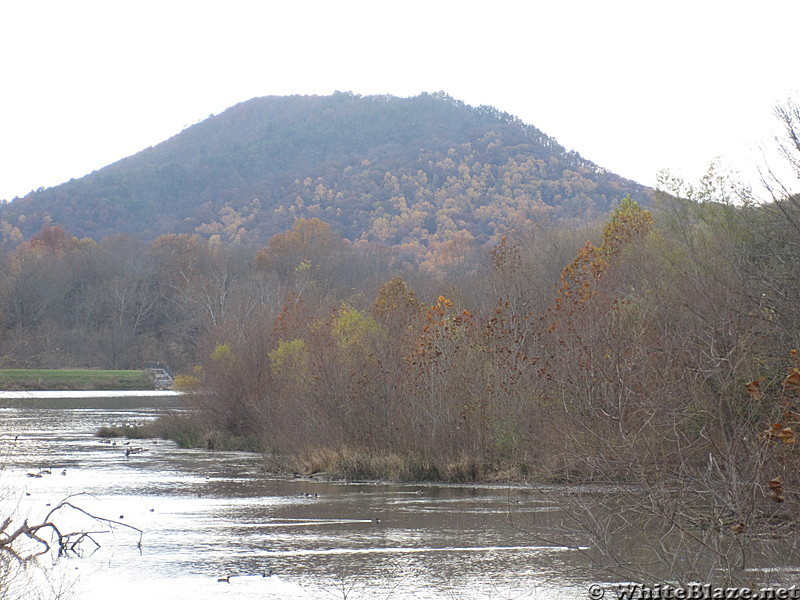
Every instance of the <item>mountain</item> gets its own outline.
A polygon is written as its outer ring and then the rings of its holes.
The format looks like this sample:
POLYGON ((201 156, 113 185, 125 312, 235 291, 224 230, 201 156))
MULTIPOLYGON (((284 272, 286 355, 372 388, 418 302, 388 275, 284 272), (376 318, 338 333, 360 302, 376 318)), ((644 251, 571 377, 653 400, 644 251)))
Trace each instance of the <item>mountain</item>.
POLYGON ((76 180, 0 205, 0 234, 9 242, 31 237, 46 224, 61 225, 77 236, 98 239, 115 233, 131 233, 149 240, 166 233, 195 233, 227 240, 259 243, 291 227, 296 217, 319 217, 350 240, 367 239, 394 245, 416 244, 461 239, 489 242, 508 232, 544 221, 567 223, 588 221, 605 213, 625 194, 646 205, 651 190, 614 174, 560 146, 554 138, 493 107, 471 107, 442 93, 406 98, 338 93, 328 96, 269 96, 246 101, 188 128, 168 140, 76 180))

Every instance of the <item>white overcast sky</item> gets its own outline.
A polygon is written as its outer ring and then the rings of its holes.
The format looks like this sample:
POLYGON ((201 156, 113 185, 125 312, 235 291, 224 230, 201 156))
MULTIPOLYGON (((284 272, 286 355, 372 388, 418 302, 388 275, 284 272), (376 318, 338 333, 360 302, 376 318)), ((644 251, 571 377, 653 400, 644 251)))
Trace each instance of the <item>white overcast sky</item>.
POLYGON ((499 0, 355 1, 347 0, 223 1, 129 0, 0 0, 0 200, 24 195, 32 189, 76 178, 166 139, 199 120, 257 95, 328 94, 335 90, 404 96, 441 90, 471 105, 489 104, 520 117, 597 164, 651 186, 663 167, 690 179, 698 178, 716 156, 751 179, 761 146, 768 146, 775 130, 773 107, 800 92, 800 53, 797 48, 800 4, 797 0, 727 1, 698 0, 662 2, 633 1, 499 0))

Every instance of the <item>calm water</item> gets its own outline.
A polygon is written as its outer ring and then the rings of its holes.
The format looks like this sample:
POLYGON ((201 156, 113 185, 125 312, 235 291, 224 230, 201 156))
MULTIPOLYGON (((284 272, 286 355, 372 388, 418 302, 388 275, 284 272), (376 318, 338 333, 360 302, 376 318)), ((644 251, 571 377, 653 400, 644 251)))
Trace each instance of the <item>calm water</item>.
MULTIPOLYGON (((174 444, 156 440, 101 440, 93 434, 102 425, 141 422, 155 417, 163 408, 129 405, 112 408, 55 408, 61 401, 24 408, 0 408, 0 502, 35 521, 64 498, 94 514, 133 525, 144 531, 141 549, 137 547, 138 534, 121 526, 95 536, 101 547, 84 544, 84 556, 39 561, 49 568, 48 579, 80 599, 188 599, 426 598, 587 598, 586 587, 597 579, 581 546, 588 541, 571 537, 559 527, 564 517, 550 497, 525 488, 329 483, 297 478, 265 477, 258 455, 178 449, 174 444), (126 458, 125 449, 142 448, 126 458), (230 574, 230 583, 216 581, 230 574)), ((67 529, 107 530, 73 510, 57 516, 67 529)))

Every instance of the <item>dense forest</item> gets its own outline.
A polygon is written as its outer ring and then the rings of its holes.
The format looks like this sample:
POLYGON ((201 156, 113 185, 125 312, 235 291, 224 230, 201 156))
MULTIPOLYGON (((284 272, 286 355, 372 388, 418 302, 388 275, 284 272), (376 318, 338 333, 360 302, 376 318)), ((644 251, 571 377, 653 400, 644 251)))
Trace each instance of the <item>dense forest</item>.
POLYGON ((523 232, 544 221, 566 224, 585 222, 603 215, 626 193, 646 204, 650 190, 613 174, 568 150, 534 127, 491 107, 470 107, 441 93, 405 98, 338 93, 331 96, 268 97, 252 99, 184 130, 173 138, 80 179, 0 205, 0 237, 14 244, 29 238, 46 225, 61 225, 78 237, 98 239, 117 233, 129 233, 150 241, 163 234, 186 233, 228 242, 263 244, 270 237, 290 228, 296 218, 320 218, 349 241, 376 241, 399 248, 415 261, 431 259, 436 244, 475 242, 492 245, 509 232, 523 232))

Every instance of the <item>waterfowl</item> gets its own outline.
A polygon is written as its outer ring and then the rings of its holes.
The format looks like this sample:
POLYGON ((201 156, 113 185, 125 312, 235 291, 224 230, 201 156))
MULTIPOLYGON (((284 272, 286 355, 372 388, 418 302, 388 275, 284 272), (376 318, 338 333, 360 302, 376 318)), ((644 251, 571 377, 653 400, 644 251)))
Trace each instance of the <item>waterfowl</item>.
POLYGON ((230 575, 225 576, 227 577, 217 579, 217 582, 223 582, 230 583, 230 575))

